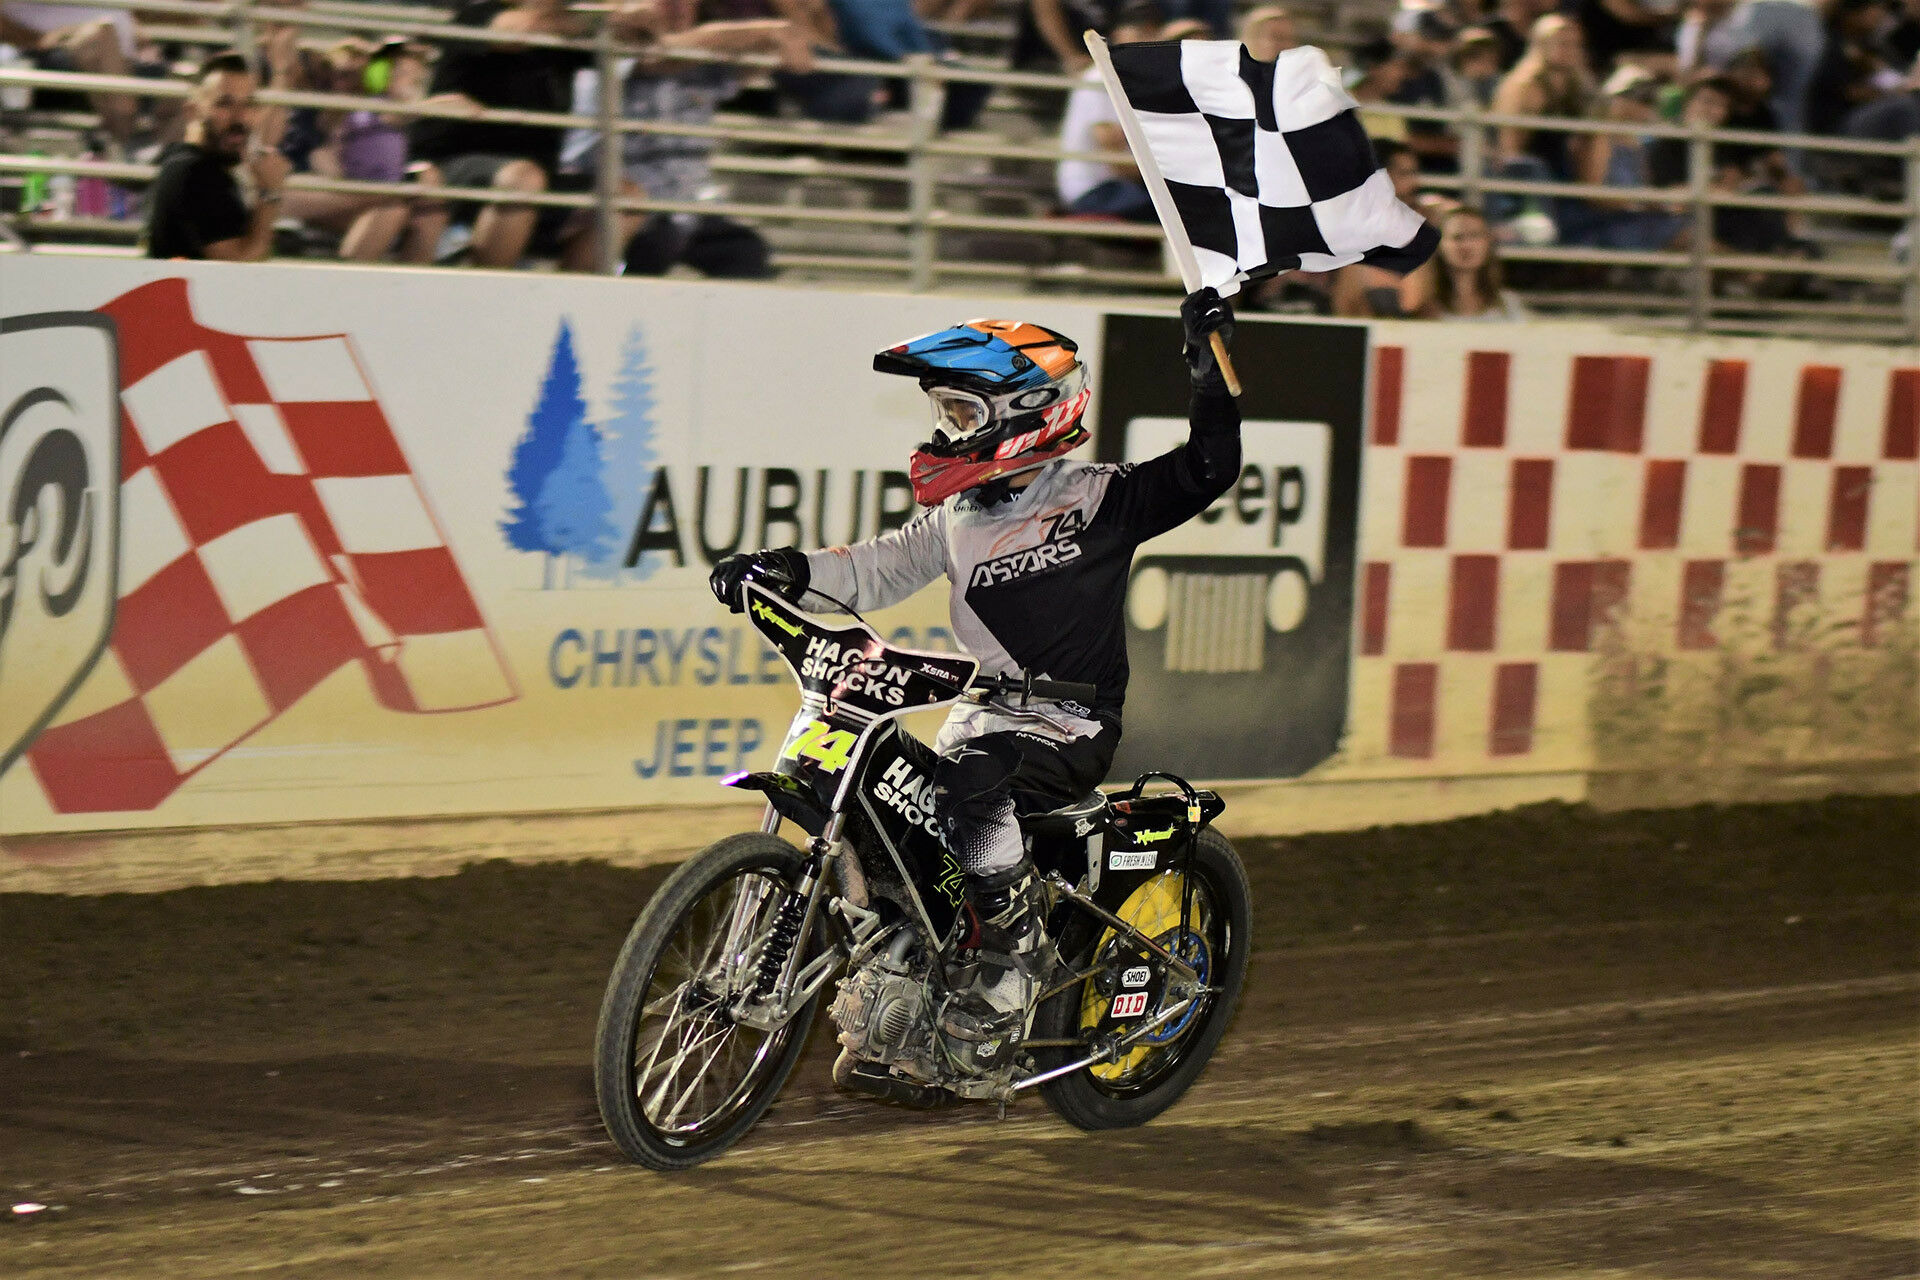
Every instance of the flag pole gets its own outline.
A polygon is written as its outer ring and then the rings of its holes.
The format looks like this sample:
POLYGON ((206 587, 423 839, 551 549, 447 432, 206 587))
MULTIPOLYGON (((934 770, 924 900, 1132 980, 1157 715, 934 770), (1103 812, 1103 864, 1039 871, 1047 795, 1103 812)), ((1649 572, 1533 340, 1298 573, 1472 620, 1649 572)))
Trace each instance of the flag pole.
MULTIPOLYGON (((1085 44, 1115 110, 1120 125, 1169 244, 1187 294, 1202 288, 1200 269, 1189 237, 1164 179, 1145 140, 1141 126, 1117 78, 1105 39, 1091 28, 1085 34, 1085 44)), ((1209 335, 1211 348, 1230 395, 1238 397, 1243 390, 1218 331, 1209 335)))

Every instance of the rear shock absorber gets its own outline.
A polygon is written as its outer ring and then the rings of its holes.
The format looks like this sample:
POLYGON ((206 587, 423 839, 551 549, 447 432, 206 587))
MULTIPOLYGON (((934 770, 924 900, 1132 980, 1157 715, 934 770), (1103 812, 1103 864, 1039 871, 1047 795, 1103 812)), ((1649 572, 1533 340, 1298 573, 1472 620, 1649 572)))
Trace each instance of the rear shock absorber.
POLYGON ((765 946, 758 961, 754 998, 764 999, 772 994, 782 974, 802 928, 810 893, 808 885, 799 885, 787 895, 770 927, 765 946))

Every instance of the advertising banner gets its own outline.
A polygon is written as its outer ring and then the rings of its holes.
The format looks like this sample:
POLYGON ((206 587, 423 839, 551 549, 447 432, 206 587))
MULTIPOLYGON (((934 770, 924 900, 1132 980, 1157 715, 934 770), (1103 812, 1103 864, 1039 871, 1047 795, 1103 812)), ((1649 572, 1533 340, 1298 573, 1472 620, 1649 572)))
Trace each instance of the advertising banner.
MULTIPOLYGON (((706 589, 711 563, 737 549, 844 544, 900 526, 915 512, 905 460, 929 429, 926 399, 910 380, 872 373, 875 350, 979 314, 1024 318, 1073 336, 1091 367, 1090 459, 1137 463, 1184 440, 1187 387, 1176 318, 1042 298, 985 300, 544 275, 92 260, 36 254, 0 256, 0 834, 703 804, 738 799, 718 779, 770 763, 796 702, 780 660, 706 589)), ((1920 731, 1912 600, 1920 521, 1920 359, 1912 350, 1620 334, 1596 325, 1360 325, 1242 317, 1235 356, 1245 383, 1242 475, 1203 516, 1140 548, 1125 600, 1132 678, 1117 777, 1153 766, 1208 780, 1370 781, 1681 774, 1703 766, 1913 760, 1920 731)), ((945 582, 873 618, 895 645, 951 649, 945 582)))

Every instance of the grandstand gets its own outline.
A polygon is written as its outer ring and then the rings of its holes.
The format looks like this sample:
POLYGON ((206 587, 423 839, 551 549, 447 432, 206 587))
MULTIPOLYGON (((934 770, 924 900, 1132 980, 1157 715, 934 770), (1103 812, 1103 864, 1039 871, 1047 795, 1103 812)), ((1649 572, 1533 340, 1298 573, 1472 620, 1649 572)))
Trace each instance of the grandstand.
MULTIPOLYGON (((1118 159, 1059 146, 1061 104, 1078 82, 1062 74, 1011 70, 1019 13, 1003 3, 959 22, 935 23, 950 53, 895 62, 823 57, 818 71, 903 85, 893 104, 858 125, 806 119, 788 102, 768 110, 773 57, 697 55, 736 63, 749 90, 703 124, 617 119, 617 97, 601 94, 596 114, 487 110, 478 120, 618 135, 644 132, 712 139, 711 178, 695 200, 624 196, 605 181, 592 191, 513 196, 517 202, 595 210, 602 270, 619 268, 618 212, 715 213, 750 224, 765 236, 782 279, 896 285, 908 288, 1163 295, 1180 287, 1163 263, 1157 226, 1060 212, 1053 173, 1061 159, 1118 159), (941 128, 942 105, 957 88, 985 95, 984 107, 966 128, 941 128)), ((1504 244, 1509 282, 1537 314, 1617 317, 1640 326, 1904 342, 1920 334, 1920 265, 1909 250, 1920 215, 1920 138, 1899 142, 1707 128, 1696 122, 1618 123, 1598 117, 1500 115, 1471 101, 1451 107, 1367 102, 1367 117, 1437 126, 1455 141, 1456 171, 1423 173, 1423 189, 1469 202, 1535 210, 1568 202, 1639 201, 1698 228, 1732 211, 1758 211, 1790 229, 1789 247, 1775 253, 1736 249, 1701 234, 1634 249, 1552 241, 1552 232, 1504 244), (1498 131, 1676 141, 1687 161, 1683 183, 1605 186, 1501 168, 1492 152, 1498 131), (1791 191, 1729 186, 1713 177, 1719 155, 1735 148, 1782 150, 1806 179, 1791 191)), ((97 101, 113 93, 139 95, 145 140, 192 87, 177 71, 219 47, 254 52, 267 25, 299 27, 301 46, 317 56, 346 36, 574 48, 609 73, 635 52, 603 22, 596 37, 509 36, 453 22, 445 8, 319 0, 294 8, 208 0, 89 0, 89 9, 132 12, 142 48, 154 50, 163 67, 143 77, 38 69, 19 59, 0 65, 0 249, 138 255, 141 190, 155 172, 150 148, 107 159, 97 101)), ((1369 0, 1294 9, 1300 37, 1343 61, 1395 24, 1392 6, 1369 0)), ((263 89, 265 105, 421 117, 461 115, 447 106, 310 90, 263 89)), ((309 173, 292 178, 289 189, 504 202, 499 190, 329 179, 309 173)), ((338 239, 287 220, 275 241, 278 256, 334 257, 338 239)))

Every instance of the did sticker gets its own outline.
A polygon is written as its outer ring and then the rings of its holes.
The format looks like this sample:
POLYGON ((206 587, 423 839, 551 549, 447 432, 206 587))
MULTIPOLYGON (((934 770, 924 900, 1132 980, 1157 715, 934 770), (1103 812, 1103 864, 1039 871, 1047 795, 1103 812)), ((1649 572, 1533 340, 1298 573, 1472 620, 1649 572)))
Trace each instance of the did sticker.
POLYGON ((1116 995, 1111 1008, 1111 1016, 1117 1019, 1136 1018, 1145 1013, 1148 993, 1144 991, 1116 995))

